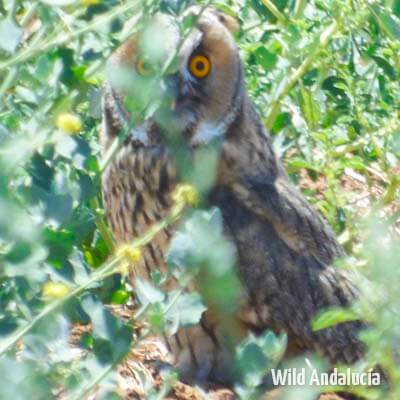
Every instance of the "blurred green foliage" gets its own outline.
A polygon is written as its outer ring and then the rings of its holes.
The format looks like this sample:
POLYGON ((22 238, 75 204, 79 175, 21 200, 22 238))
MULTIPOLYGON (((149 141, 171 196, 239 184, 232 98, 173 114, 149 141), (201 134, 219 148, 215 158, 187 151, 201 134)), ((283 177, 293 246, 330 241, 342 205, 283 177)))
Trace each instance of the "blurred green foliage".
MULTIPOLYGON (((100 179, 98 131, 100 115, 99 100, 104 79, 105 61, 115 47, 138 28, 142 16, 158 12, 180 14, 190 2, 174 0, 117 1, 61 0, 0 0, 0 352, 0 398, 47 399, 62 395, 80 400, 99 386, 99 398, 117 398, 112 371, 128 352, 132 342, 132 322, 117 318, 105 305, 128 303, 132 289, 121 273, 106 277, 101 274, 88 287, 66 301, 50 302, 43 295, 43 286, 50 281, 70 290, 86 284, 108 259, 113 245, 105 225, 99 186, 100 179), (57 117, 65 111, 80 117, 83 126, 70 134, 57 127, 57 117), (80 348, 70 343, 71 326, 91 322, 92 331, 83 336, 80 348)), ((368 301, 358 305, 355 312, 376 324, 365 336, 369 349, 366 366, 380 364, 386 368, 393 384, 385 395, 355 388, 368 398, 400 399, 398 267, 399 242, 400 68, 400 2, 396 0, 278 0, 217 0, 209 2, 239 19, 241 26, 237 39, 245 65, 247 86, 294 181, 301 184, 307 197, 325 216, 338 234, 350 257, 346 264, 358 267, 372 282, 364 287, 368 301)), ((229 313, 240 286, 231 272, 234 261, 230 245, 223 240, 217 210, 192 214, 174 240, 170 255, 171 273, 179 275, 183 288, 173 293, 164 293, 158 288, 164 277, 155 275, 152 283, 140 282, 137 287, 138 302, 153 331, 175 331, 179 325, 196 324, 204 308, 204 298, 212 298, 229 313), (183 286, 194 277, 200 281, 200 294, 186 294, 183 286)), ((250 338, 237 349, 237 360, 244 377, 236 386, 241 398, 255 397, 264 373, 277 363, 285 339, 273 337, 268 332, 260 338, 250 338)), ((320 324, 336 323, 351 316, 332 311, 320 324)), ((151 391, 147 398, 161 398, 176 378, 169 376, 161 392, 151 391)))

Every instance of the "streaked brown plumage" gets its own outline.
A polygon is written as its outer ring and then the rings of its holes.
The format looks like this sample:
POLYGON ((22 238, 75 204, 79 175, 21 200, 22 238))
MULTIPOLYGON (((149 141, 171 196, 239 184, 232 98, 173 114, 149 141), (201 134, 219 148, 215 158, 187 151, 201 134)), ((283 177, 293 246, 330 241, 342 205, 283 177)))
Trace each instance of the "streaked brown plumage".
MULTIPOLYGON (((244 300, 235 318, 245 335, 247 331, 259 332, 270 328, 277 332, 287 332, 289 340, 288 354, 294 354, 300 351, 313 350, 325 355, 333 362, 352 363, 363 355, 363 346, 358 337, 362 322, 348 322, 317 332, 312 331, 310 323, 315 314, 325 307, 336 306, 349 306, 356 297, 356 291, 346 272, 332 266, 334 259, 343 256, 344 252, 328 225, 290 181, 254 108, 245 91, 242 64, 230 31, 235 25, 233 19, 213 10, 206 10, 179 53, 180 65, 165 80, 173 80, 173 91, 166 93, 178 104, 170 120, 190 153, 217 140, 223 143, 213 186, 209 195, 209 204, 219 207, 222 212, 226 234, 237 248, 238 274, 245 290, 244 300), (188 76, 187 62, 198 52, 207 55, 213 65, 210 75, 200 81, 188 76)), ((105 172, 103 179, 104 197, 111 227, 118 241, 129 241, 145 233, 149 227, 166 216, 172 204, 171 192, 182 177, 176 167, 175 156, 169 144, 163 118, 155 115, 145 125, 135 128, 105 172)), ((224 327, 218 316, 207 311, 198 327, 182 329, 173 337, 166 340, 186 378, 226 380, 227 366, 231 356, 229 348, 224 342, 224 327)), ((123 106, 124 90, 108 85, 105 90, 103 101, 103 122, 102 142, 105 150, 120 130, 127 115, 123 106)), ((151 271, 156 268, 166 270, 164 256, 173 232, 173 227, 159 234, 151 244, 146 247, 143 261, 135 270, 138 276, 149 280, 151 271)), ((127 67, 136 77, 137 60, 141 55, 140 34, 125 42, 112 57, 110 65, 127 67)))

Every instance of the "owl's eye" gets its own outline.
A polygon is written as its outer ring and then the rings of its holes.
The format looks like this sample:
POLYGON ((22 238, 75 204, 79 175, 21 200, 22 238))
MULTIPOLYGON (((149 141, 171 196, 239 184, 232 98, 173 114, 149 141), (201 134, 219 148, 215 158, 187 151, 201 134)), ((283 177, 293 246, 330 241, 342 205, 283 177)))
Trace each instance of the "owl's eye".
POLYGON ((149 77, 153 75, 154 75, 155 72, 153 67, 149 62, 144 59, 139 59, 139 60, 136 65, 137 72, 141 75, 145 77, 149 77))
POLYGON ((204 55, 198 55, 200 54, 196 55, 195 55, 190 59, 189 64, 189 69, 192 75, 197 78, 200 79, 207 77, 209 75, 211 68, 211 63, 209 59, 204 55))

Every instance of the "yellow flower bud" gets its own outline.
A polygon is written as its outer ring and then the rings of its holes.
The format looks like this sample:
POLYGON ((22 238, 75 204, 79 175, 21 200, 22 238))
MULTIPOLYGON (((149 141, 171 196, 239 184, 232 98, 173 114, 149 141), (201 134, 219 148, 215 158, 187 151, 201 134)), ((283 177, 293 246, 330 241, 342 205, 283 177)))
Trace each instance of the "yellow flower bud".
POLYGON ((82 128, 82 124, 80 119, 77 115, 70 113, 63 113, 59 114, 56 120, 56 126, 60 129, 67 133, 71 134, 75 134, 79 132, 82 128))
POLYGON ((86 82, 87 82, 93 85, 97 85, 100 86, 103 82, 103 78, 99 75, 101 74, 93 74, 95 75, 90 75, 90 76, 86 78, 86 82))
POLYGON ((176 186, 176 188, 172 195, 173 199, 176 204, 183 204, 191 206, 195 206, 198 204, 199 200, 199 194, 197 190, 194 186, 187 184, 181 184, 176 186))
POLYGON ((142 253, 140 248, 127 244, 121 244, 116 250, 116 256, 122 259, 118 267, 119 272, 123 275, 128 275, 131 265, 140 261, 142 257, 142 253))
POLYGON ((98 4, 102 1, 100 0, 81 0, 81 2, 84 6, 89 7, 89 6, 98 4))
POLYGON ((142 257, 142 253, 140 248, 131 246, 132 245, 127 244, 123 244, 118 247, 116 251, 116 255, 123 258, 127 261, 131 263, 136 263, 140 261, 142 257))
POLYGON ((50 300, 62 298, 63 297, 69 293, 71 289, 66 285, 62 283, 51 282, 47 282, 43 285, 42 290, 42 296, 46 299, 50 300))

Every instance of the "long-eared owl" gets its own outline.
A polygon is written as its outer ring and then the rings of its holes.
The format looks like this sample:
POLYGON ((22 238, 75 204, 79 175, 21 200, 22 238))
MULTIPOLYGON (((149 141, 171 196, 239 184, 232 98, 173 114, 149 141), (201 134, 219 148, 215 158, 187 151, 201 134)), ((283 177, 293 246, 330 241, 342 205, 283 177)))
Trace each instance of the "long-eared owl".
MULTIPOLYGON (((278 333, 286 332, 288 339, 288 355, 309 350, 325 355, 331 362, 352 363, 363 354, 363 346, 357 336, 363 324, 357 321, 347 322, 319 331, 312 331, 311 322, 316 313, 330 306, 349 306, 358 294, 346 272, 333 266, 334 259, 343 256, 344 252, 330 227, 290 181, 255 108, 246 91, 243 65, 232 32, 237 26, 233 18, 213 9, 190 8, 190 12, 198 17, 195 25, 182 41, 174 24, 167 17, 157 17, 118 48, 110 60, 110 77, 103 94, 103 124, 101 137, 103 149, 107 151, 115 137, 128 126, 130 133, 103 174, 103 192, 110 225, 117 241, 128 242, 144 234, 148 229, 167 215, 173 203, 171 194, 182 178, 174 146, 177 141, 192 155, 215 142, 221 145, 214 176, 207 198, 208 205, 220 208, 227 238, 235 245, 237 259, 237 274, 244 289, 243 301, 234 317, 238 325, 246 332, 261 332, 269 328, 278 333), (133 123, 135 111, 128 110, 125 99, 129 97, 144 105, 151 97, 159 99, 158 106, 139 123, 133 123), (162 74, 162 78, 156 86, 152 80, 175 50, 177 57, 162 74)), ((197 326, 181 329, 174 335, 165 339, 174 356, 176 364, 188 379, 226 380, 231 354, 225 339, 223 322, 207 310, 197 326)), ((168 227, 143 249, 143 259, 134 269, 134 275, 148 280, 154 268, 166 272, 165 255, 175 227, 168 227)))

